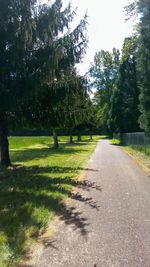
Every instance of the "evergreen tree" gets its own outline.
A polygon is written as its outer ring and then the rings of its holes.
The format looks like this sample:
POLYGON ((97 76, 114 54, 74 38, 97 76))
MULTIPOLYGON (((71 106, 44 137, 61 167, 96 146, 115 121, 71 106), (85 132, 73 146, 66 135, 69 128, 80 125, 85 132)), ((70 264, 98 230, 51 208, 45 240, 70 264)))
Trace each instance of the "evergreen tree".
POLYGON ((140 92, 140 108, 141 114, 139 120, 141 128, 145 130, 146 132, 150 132, 150 1, 148 0, 139 0, 132 2, 126 9, 128 14, 131 18, 133 13, 138 15, 139 21, 139 23, 137 23, 137 31, 136 31, 138 38, 138 48, 137 63, 138 77, 138 81, 140 92))
POLYGON ((42 91, 57 88, 57 84, 62 81, 68 68, 79 62, 85 52, 86 44, 86 39, 84 33, 86 26, 86 18, 83 19, 71 33, 70 30, 70 24, 73 20, 75 13, 71 9, 70 5, 62 11, 62 0, 56 0, 52 5, 40 4, 38 0, 30 0, 26 1, 14 0, 0 0, 0 21, 1 25, 0 30, 0 67, 1 71, 0 76, 0 135, 1 157, 1 163, 6 166, 10 165, 8 142, 7 136, 8 134, 8 121, 10 117, 13 123, 20 122, 16 117, 20 116, 18 109, 22 112, 23 116, 22 120, 26 121, 26 117, 24 120, 24 108, 26 102, 30 112, 32 109, 28 104, 32 104, 37 95, 42 91))
POLYGON ((138 69, 140 77, 139 81, 140 91, 140 107, 141 115, 139 121, 140 121, 141 129, 142 127, 145 131, 150 133, 150 1, 146 0, 144 1, 140 0, 142 1, 138 1, 138 11, 140 15, 140 19, 139 30, 140 35, 139 42, 140 40, 139 50, 138 65, 138 69))
POLYGON ((79 75, 76 75, 75 78, 74 88, 69 92, 64 100, 63 104, 64 110, 64 129, 69 133, 70 137, 70 143, 73 143, 73 134, 75 134, 76 129, 81 123, 85 122, 87 113, 87 99, 89 98, 86 86, 85 85, 85 81, 84 77, 80 77, 79 75))
POLYGON ((117 79, 114 85, 113 93, 112 94, 111 101, 110 118, 109 122, 113 132, 131 132, 139 130, 138 118, 139 118, 139 90, 137 82, 136 56, 137 50, 137 38, 126 38, 123 46, 122 53, 122 57, 119 69, 119 74, 117 79))

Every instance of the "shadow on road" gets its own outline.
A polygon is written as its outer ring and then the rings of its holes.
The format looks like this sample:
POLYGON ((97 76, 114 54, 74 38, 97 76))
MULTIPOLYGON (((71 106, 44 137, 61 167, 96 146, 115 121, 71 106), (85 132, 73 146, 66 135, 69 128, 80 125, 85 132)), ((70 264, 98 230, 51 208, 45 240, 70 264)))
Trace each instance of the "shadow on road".
MULTIPOLYGON (((63 202, 64 197, 68 196, 73 199, 84 203, 92 208, 98 209, 99 208, 96 202, 91 198, 84 198, 80 193, 73 194, 69 192, 72 186, 80 189, 87 190, 93 189, 101 191, 101 187, 87 180, 85 181, 77 181, 69 176, 69 173, 73 171, 78 173, 79 169, 94 172, 98 171, 94 169, 75 168, 54 166, 50 167, 45 166, 41 167, 36 165, 27 167, 21 166, 14 166, 10 169, 1 172, 0 187, 0 212, 1 222, 0 229, 7 237, 7 242, 11 249, 15 255, 20 255, 24 249, 26 238, 25 234, 28 231, 33 238, 37 238, 39 229, 45 227, 43 218, 47 218, 49 216, 49 212, 55 213, 67 224, 73 226, 74 230, 80 230, 81 235, 85 236, 88 234, 87 227, 89 226, 88 219, 74 207, 67 207, 63 202)), ((51 240, 47 240, 47 245, 55 246, 54 242, 51 240)))

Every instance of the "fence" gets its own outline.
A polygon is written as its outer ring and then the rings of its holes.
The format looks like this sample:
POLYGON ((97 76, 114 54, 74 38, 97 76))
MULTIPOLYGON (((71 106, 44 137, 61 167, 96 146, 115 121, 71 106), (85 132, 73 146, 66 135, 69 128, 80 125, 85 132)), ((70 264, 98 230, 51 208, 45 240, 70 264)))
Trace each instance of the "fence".
POLYGON ((117 138, 120 138, 121 137, 122 142, 124 145, 128 145, 138 150, 143 152, 148 155, 150 155, 150 136, 145 136, 147 135, 143 132, 138 132, 136 133, 126 133, 119 135, 121 134, 116 135, 117 138))

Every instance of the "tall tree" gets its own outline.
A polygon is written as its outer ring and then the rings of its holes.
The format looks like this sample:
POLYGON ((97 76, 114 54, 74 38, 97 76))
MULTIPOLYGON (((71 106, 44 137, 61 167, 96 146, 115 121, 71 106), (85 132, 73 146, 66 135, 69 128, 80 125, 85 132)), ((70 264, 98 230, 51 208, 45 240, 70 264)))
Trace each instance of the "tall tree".
POLYGON ((4 1, 0 0, 0 21, 1 25, 0 30, 0 70, 1 68, 0 77, 0 133, 1 161, 2 165, 8 166, 10 163, 7 133, 8 135, 8 121, 9 117, 16 118, 18 106, 22 111, 26 102, 31 103, 40 90, 52 88, 52 84, 56 83, 63 78, 68 67, 69 67, 80 61, 85 51, 86 43, 86 39, 84 33, 86 26, 86 18, 83 19, 71 33, 70 28, 70 24, 74 18, 75 12, 71 10, 70 4, 62 11, 62 0, 56 0, 51 6, 46 4, 39 4, 39 0, 30 0, 26 1, 14 0, 8 0, 4 1), (15 113, 15 117, 11 115, 15 113))
POLYGON ((64 100, 63 104, 64 114, 64 127, 68 132, 70 136, 70 143, 74 142, 73 141, 73 133, 74 135, 77 128, 78 127, 83 123, 84 123, 87 118, 87 102, 89 98, 88 91, 85 85, 85 78, 78 75, 76 75, 74 84, 74 88, 71 90, 69 92, 64 100))
POLYGON ((140 38, 139 55, 138 68, 140 75, 139 86, 140 84, 140 107, 141 115, 139 120, 140 122, 141 128, 145 129, 145 131, 150 133, 150 1, 146 0, 144 1, 138 1, 138 11, 140 15, 140 21, 139 28, 140 38))
POLYGON ((109 124, 109 118, 110 102, 114 84, 118 75, 120 56, 120 54, 118 50, 114 48, 112 52, 113 53, 106 51, 102 50, 96 54, 94 58, 94 62, 90 70, 91 79, 92 81, 91 86, 95 87, 97 90, 94 97, 94 101, 97 108, 97 120, 102 131, 104 132, 108 132, 110 131, 109 124))
POLYGON ((131 38, 133 37, 125 39, 122 51, 122 56, 119 69, 119 74, 117 79, 115 83, 111 99, 110 117, 109 122, 110 126, 113 132, 127 132, 138 131, 139 129, 138 119, 140 115, 138 105, 139 107, 139 90, 137 80, 137 64, 136 60, 137 52, 137 38, 131 38))
POLYGON ((138 82, 140 90, 140 107, 141 115, 139 119, 140 124, 141 128, 145 130, 146 132, 150 132, 150 1, 148 0, 139 0, 132 2, 126 9, 128 14, 131 17, 133 13, 137 14, 139 19, 139 21, 137 24, 137 29, 136 33, 137 33, 139 39, 138 46, 137 67, 138 73, 138 82))

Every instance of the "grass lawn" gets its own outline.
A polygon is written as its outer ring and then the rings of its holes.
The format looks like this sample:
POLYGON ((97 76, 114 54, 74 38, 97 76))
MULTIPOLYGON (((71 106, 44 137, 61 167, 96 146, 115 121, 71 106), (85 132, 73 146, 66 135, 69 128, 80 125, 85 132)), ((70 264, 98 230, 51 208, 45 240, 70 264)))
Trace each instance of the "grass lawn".
POLYGON ((93 151, 99 138, 96 135, 91 143, 88 137, 84 137, 82 142, 70 145, 68 142, 69 138, 67 137, 59 137, 60 148, 56 150, 52 148, 52 138, 48 137, 10 137, 10 143, 11 159, 14 166, 7 169, 0 169, 0 267, 11 266, 17 266, 17 262, 22 256, 31 242, 37 237, 40 229, 44 229, 53 218, 55 215, 59 214, 63 206, 63 201, 67 198, 72 187, 76 185, 76 181, 82 171, 83 171, 89 157, 93 151))

